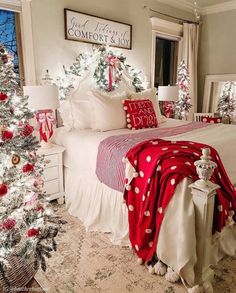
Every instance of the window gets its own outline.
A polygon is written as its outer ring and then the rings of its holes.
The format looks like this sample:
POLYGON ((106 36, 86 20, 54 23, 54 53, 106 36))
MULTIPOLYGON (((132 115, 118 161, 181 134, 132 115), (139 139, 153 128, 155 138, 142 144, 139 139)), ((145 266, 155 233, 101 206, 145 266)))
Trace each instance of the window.
POLYGON ((152 61, 151 65, 152 77, 152 85, 156 87, 161 86, 171 85, 175 85, 177 78, 177 67, 181 60, 182 56, 182 46, 183 28, 182 24, 172 22, 155 17, 151 17, 152 29, 152 61))
POLYGON ((176 83, 177 66, 178 48, 178 42, 173 40, 163 39, 165 38, 156 37, 155 56, 155 67, 154 82, 154 86, 157 87, 160 85, 162 86, 173 85, 176 83))
POLYGON ((13 54, 14 60, 14 68, 16 73, 20 75, 21 78, 23 78, 23 64, 22 60, 21 41, 20 29, 19 20, 19 14, 12 11, 4 10, 0 10, 0 43, 2 43, 8 51, 9 53, 13 54))

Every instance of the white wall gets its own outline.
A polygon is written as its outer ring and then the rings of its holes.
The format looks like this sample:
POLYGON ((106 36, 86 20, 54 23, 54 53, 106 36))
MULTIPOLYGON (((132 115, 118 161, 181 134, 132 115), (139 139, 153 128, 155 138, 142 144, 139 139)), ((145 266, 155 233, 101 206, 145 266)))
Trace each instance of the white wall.
POLYGON ((31 4, 32 8, 33 39, 34 43, 36 70, 36 77, 39 82, 44 73, 45 69, 49 69, 52 76, 55 77, 62 73, 62 65, 68 66, 73 62, 73 58, 79 53, 87 51, 91 51, 91 44, 65 40, 64 37, 64 8, 68 8, 82 12, 127 23, 132 24, 133 28, 132 50, 118 50, 124 54, 127 58, 127 62, 131 65, 141 70, 144 75, 150 76, 151 66, 151 29, 150 16, 157 16, 157 14, 149 12, 142 7, 146 4, 153 9, 176 16, 183 17, 191 17, 190 14, 157 2, 154 0, 32 0, 31 4))
POLYGON ((236 73, 236 29, 236 10, 229 11, 215 14, 208 15, 203 17, 203 23, 201 29, 200 41, 199 62, 199 103, 198 107, 200 111, 203 100, 204 85, 205 75, 210 74, 223 74, 236 73))

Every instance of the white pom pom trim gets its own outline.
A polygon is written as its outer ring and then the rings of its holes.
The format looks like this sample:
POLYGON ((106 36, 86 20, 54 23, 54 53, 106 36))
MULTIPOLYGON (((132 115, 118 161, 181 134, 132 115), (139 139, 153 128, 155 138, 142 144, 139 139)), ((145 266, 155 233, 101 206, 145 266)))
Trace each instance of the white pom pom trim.
POLYGON ((178 282, 180 278, 178 274, 175 272, 169 267, 168 266, 167 273, 165 275, 165 279, 170 282, 173 283, 178 282))
POLYGON ((150 274, 155 274, 155 270, 153 266, 152 268, 151 264, 149 267, 148 265, 148 270, 150 274))
POLYGON ((156 274, 162 276, 166 274, 167 270, 167 266, 160 261, 158 261, 154 266, 155 272, 156 274))
POLYGON ((137 261, 138 264, 141 265, 143 264, 143 259, 142 258, 138 258, 137 261))
POLYGON ((209 282, 204 282, 203 285, 199 286, 201 285, 197 285, 193 287, 188 289, 188 292, 191 293, 213 293, 213 288, 211 283, 209 282))
POLYGON ((203 293, 204 292, 202 287, 198 285, 197 285, 193 287, 188 289, 188 292, 191 293, 203 293))

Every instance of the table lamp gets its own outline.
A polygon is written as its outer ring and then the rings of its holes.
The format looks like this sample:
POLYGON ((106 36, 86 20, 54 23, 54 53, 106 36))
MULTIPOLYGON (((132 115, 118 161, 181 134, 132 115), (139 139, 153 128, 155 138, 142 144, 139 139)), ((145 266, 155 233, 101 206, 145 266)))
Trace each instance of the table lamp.
POLYGON ((174 103, 178 98, 179 94, 179 90, 178 86, 159 86, 158 89, 158 101, 161 102, 161 110, 164 115, 169 118, 174 118, 174 113, 175 103, 174 103))
POLYGON ((45 148, 51 147, 50 139, 53 134, 53 124, 55 124, 55 119, 52 111, 60 107, 58 95, 59 97, 58 89, 56 85, 41 85, 39 86, 24 86, 23 89, 24 95, 29 97, 28 100, 28 104, 29 108, 35 112, 35 116, 38 123, 39 128, 39 132, 42 139, 41 144, 42 147, 45 148))

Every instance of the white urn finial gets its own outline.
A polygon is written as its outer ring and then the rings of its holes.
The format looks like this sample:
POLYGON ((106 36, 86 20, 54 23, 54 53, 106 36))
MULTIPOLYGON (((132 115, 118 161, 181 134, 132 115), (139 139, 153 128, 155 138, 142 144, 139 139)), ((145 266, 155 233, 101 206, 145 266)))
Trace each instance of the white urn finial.
POLYGON ((204 187, 208 186, 212 184, 209 180, 211 177, 214 171, 214 170, 217 166, 217 164, 215 162, 211 161, 210 150, 209 148, 204 148, 203 147, 202 152, 201 160, 196 161, 194 164, 196 167, 197 172, 200 179, 200 180, 197 181, 196 184, 202 187, 204 187))

